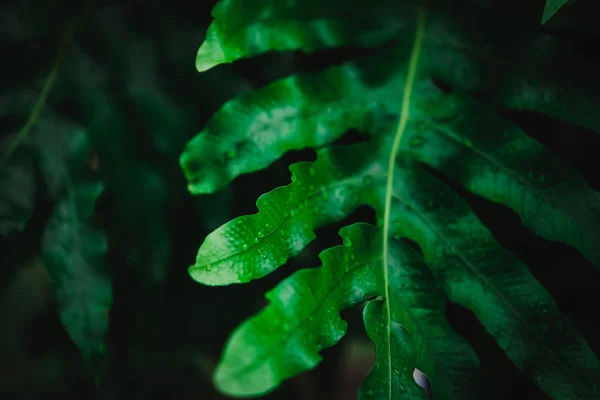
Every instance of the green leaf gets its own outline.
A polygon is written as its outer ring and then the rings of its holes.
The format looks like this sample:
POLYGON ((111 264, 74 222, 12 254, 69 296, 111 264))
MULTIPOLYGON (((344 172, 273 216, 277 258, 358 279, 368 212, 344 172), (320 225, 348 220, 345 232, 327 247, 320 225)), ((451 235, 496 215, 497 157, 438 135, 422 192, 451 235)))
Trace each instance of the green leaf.
MULTIPOLYGON (((104 337, 108 329, 108 319, 112 301, 112 284, 103 260, 107 249, 106 237, 92 225, 92 218, 97 201, 103 191, 104 185, 90 177, 92 175, 87 164, 89 149, 89 139, 86 132, 75 128, 66 121, 61 121, 60 128, 53 131, 54 136, 49 138, 49 130, 41 130, 37 132, 37 140, 45 145, 40 147, 39 164, 49 192, 56 204, 45 227, 42 239, 42 259, 51 279, 60 318, 67 332, 80 351, 89 367, 97 372, 104 352, 104 337)), ((42 127, 47 127, 44 122, 53 121, 60 122, 44 114, 40 122, 42 127)))
MULTIPOLYGON (((395 239, 392 243, 389 271, 390 301, 391 319, 401 324, 408 331, 414 344, 417 360, 417 367, 427 375, 431 383, 433 392, 442 399, 479 399, 483 396, 479 379, 479 361, 473 350, 466 340, 458 335, 446 320, 445 311, 447 299, 440 285, 419 254, 404 243, 395 239)), ((412 363, 398 363, 398 368, 402 365, 412 367, 412 363)))
MULTIPOLYGON (((278 386, 283 380, 312 368, 320 362, 320 351, 337 343, 346 332, 346 324, 339 316, 340 311, 385 292, 381 249, 382 243, 381 230, 367 224, 361 223, 343 228, 340 232, 345 244, 323 251, 320 255, 322 267, 298 271, 265 295, 270 305, 237 328, 228 341, 214 376, 215 383, 220 391, 230 396, 250 396, 266 393, 278 386)), ((456 336, 444 320, 444 296, 439 286, 430 285, 423 272, 424 265, 415 252, 400 242, 394 242, 395 254, 404 254, 407 264, 394 265, 394 270, 399 273, 393 280, 394 287, 413 290, 409 304, 393 297, 393 318, 382 325, 382 310, 389 305, 386 301, 376 301, 365 309, 365 322, 369 335, 376 344, 378 360, 363 391, 363 398, 400 398, 411 393, 417 398, 425 398, 425 392, 415 384, 412 375, 418 355, 410 337, 414 333, 423 365, 448 386, 449 399, 470 398, 467 389, 473 394, 473 387, 452 369, 446 369, 451 365, 462 365, 461 372, 477 366, 477 360, 467 344, 456 336), (433 343, 446 341, 447 347, 432 348, 433 343), (421 324, 436 329, 423 334, 421 324), (409 334, 399 323, 408 327, 409 334)))
POLYGON ((322 267, 299 271, 279 284, 276 288, 265 295, 271 305, 238 327, 227 342, 222 359, 214 375, 215 384, 224 393, 235 396, 247 396, 265 393, 275 388, 285 379, 312 368, 321 361, 319 351, 338 342, 345 333, 347 324, 339 316, 340 311, 353 305, 363 302, 377 292, 379 274, 374 269, 381 269, 381 254, 377 251, 379 242, 375 227, 364 224, 358 224, 341 229, 340 234, 344 239, 344 245, 332 248, 321 253, 322 267))
POLYGON ((404 28, 393 16, 406 11, 407 6, 399 5, 395 2, 386 0, 368 4, 359 0, 331 0, 325 3, 317 0, 295 0, 283 2, 276 0, 257 0, 250 3, 240 0, 221 0, 212 10, 214 20, 207 31, 205 41, 198 51, 196 59, 196 69, 201 72, 223 63, 229 63, 244 58, 258 55, 267 51, 299 50, 310 52, 325 48, 341 46, 372 46, 381 44, 397 36, 404 28))
POLYGON ((498 244, 490 233, 470 210, 466 202, 422 169, 410 165, 399 173, 402 177, 402 184, 395 185, 394 198, 394 211, 390 220, 394 234, 409 237, 417 242, 425 254, 425 260, 451 300, 472 310, 482 324, 517 367, 532 377, 538 386, 552 397, 563 399, 590 398, 600 381, 600 362, 570 320, 559 312, 551 296, 530 273, 524 264, 498 244))
MULTIPOLYGON (((379 280, 376 294, 384 301, 367 306, 365 324, 378 349, 378 361, 361 391, 363 397, 389 398, 413 394, 405 368, 419 367, 431 380, 435 398, 450 399, 479 398, 478 360, 470 346, 449 327, 443 315, 445 297, 470 309, 514 364, 550 397, 570 400, 595 399, 600 383, 600 362, 568 317, 560 313, 552 297, 519 259, 499 245, 460 196, 436 178, 430 168, 454 178, 471 192, 511 207, 537 235, 570 244, 598 265, 600 196, 585 184, 581 174, 489 108, 489 103, 524 109, 532 109, 600 131, 600 121, 593 111, 600 102, 597 92, 583 88, 592 66, 580 63, 581 73, 554 61, 575 52, 552 39, 532 35, 530 31, 504 34, 490 10, 471 9, 477 18, 461 12, 465 3, 432 2, 433 6, 399 16, 405 28, 397 44, 372 56, 315 74, 288 78, 225 105, 186 149, 180 161, 193 193, 211 193, 240 175, 264 168, 291 149, 318 147, 316 162, 291 165, 292 183, 259 197, 258 213, 234 219, 211 233, 201 246, 190 276, 201 284, 218 285, 247 282, 271 273, 315 239, 315 229, 339 221, 361 204, 375 209, 380 230, 380 246, 375 247, 383 266, 359 282, 362 290, 379 280), (369 142, 337 147, 329 144, 351 127, 372 135, 369 142), (402 237, 418 243, 426 264, 413 251, 398 244, 402 237), (481 103, 472 100, 469 95, 476 94, 481 103), (403 371, 395 378, 393 370, 403 371)), ((312 342, 311 332, 338 321, 338 311, 306 332, 296 328, 292 341, 311 344, 299 353, 312 355, 304 368, 290 369, 276 357, 287 352, 288 341, 275 351, 280 331, 270 331, 268 326, 287 326, 306 310, 296 308, 314 294, 281 289, 303 276, 312 286, 324 281, 309 277, 318 272, 310 270, 296 273, 274 290, 289 302, 278 300, 235 332, 224 354, 220 369, 234 369, 242 363, 277 360, 256 375, 215 375, 220 390, 236 395, 270 390, 285 378, 313 367, 324 344, 312 342)), ((343 261, 323 268, 347 271, 354 262, 343 261)))
POLYGON ((375 300, 368 303, 364 309, 363 316, 367 333, 376 345, 376 353, 377 361, 361 387, 359 394, 359 399, 427 399, 428 397, 423 389, 416 384, 413 377, 414 366, 416 362, 416 356, 413 342, 407 331, 399 324, 392 321, 388 326, 381 324, 381 320, 386 320, 387 306, 385 302, 380 300, 375 300))
POLYGON ((315 74, 304 74, 281 80, 262 89, 229 102, 214 115, 203 130, 188 143, 180 159, 181 166, 189 183, 188 188, 193 194, 212 193, 227 184, 237 176, 265 168, 288 151, 309 147, 318 147, 334 141, 348 129, 366 129, 379 126, 386 122, 387 113, 395 113, 401 102, 398 86, 386 79, 392 70, 384 57, 380 57, 382 63, 366 62, 351 63, 315 74))
POLYGON ((93 367, 104 353, 104 337, 108 329, 108 319, 112 301, 112 286, 102 261, 106 251, 106 240, 104 235, 90 225, 89 219, 93 211, 95 203, 103 188, 99 183, 79 184, 69 188, 67 196, 58 203, 50 218, 44 232, 42 247, 42 259, 52 281, 60 318, 69 335, 81 352, 85 360, 93 367))
POLYGON ((600 195, 589 187, 581 174, 573 167, 546 151, 542 145, 531 138, 515 125, 463 95, 456 93, 452 95, 427 99, 420 110, 415 111, 415 117, 422 121, 409 131, 404 141, 406 151, 439 171, 456 179, 467 189, 491 200, 505 204, 517 213, 525 224, 539 235, 551 240, 564 242, 579 250, 593 263, 600 266, 600 224, 600 195))
POLYGON ((541 23, 544 24, 556 14, 561 8, 571 0, 546 0, 544 11, 541 23))

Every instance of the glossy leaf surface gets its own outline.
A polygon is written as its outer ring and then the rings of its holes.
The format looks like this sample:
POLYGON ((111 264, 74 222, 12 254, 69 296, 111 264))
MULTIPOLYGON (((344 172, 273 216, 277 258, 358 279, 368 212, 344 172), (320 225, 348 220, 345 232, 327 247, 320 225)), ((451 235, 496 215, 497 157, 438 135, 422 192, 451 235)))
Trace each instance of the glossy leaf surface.
MULTIPOLYGON (((243 283, 271 273, 315 239, 315 229, 341 220, 361 204, 376 210, 381 245, 374 247, 382 266, 360 282, 364 291, 375 281, 380 300, 368 304, 364 313, 367 332, 377 346, 377 362, 361 391, 362 398, 419 398, 406 370, 418 366, 431 380, 435 398, 446 399, 481 398, 477 356, 466 342, 448 326, 443 313, 446 298, 471 310, 509 359, 551 398, 575 400, 595 398, 600 384, 600 362, 571 321, 559 311, 550 293, 536 280, 522 261, 500 246, 462 198, 431 171, 451 177, 470 192, 510 207, 539 236, 571 245, 598 266, 600 198, 576 169, 553 155, 513 123, 501 117, 491 105, 534 110, 600 131, 597 113, 589 112, 600 104, 598 91, 583 89, 593 66, 578 62, 579 74, 568 64, 554 61, 577 53, 551 37, 533 35, 531 31, 503 33, 489 8, 467 7, 471 2, 431 2, 429 6, 409 7, 398 18, 403 29, 394 45, 354 62, 316 73, 287 78, 225 105, 186 148, 180 160, 192 194, 211 193, 241 175, 265 168, 291 149, 317 148, 317 162, 292 164, 292 183, 263 195, 257 202, 259 213, 235 219, 212 232, 203 243, 189 274, 198 282, 211 285, 243 283), (350 128, 372 135, 368 142, 339 147, 328 145, 350 128), (398 243, 403 237, 416 242, 424 254, 424 261, 411 249, 398 243), (477 24, 467 9, 481 18, 477 24)), ((282 333, 274 327, 292 325, 306 292, 284 289, 331 283, 316 276, 324 270, 348 271, 353 262, 327 263, 318 269, 297 272, 268 295, 272 305, 237 329, 226 348, 218 371, 238 371, 234 374, 216 373, 215 382, 224 393, 243 395, 267 392, 285 379, 316 365, 319 350, 340 340, 336 333, 323 342, 315 342, 312 333, 338 322, 338 311, 354 303, 342 295, 330 318, 323 318, 308 332, 294 329, 292 343, 308 344, 308 348, 291 347, 309 361, 302 367, 288 367, 277 355, 291 351, 289 342, 282 343, 279 352, 271 350, 282 333), (236 370, 241 361, 265 368, 253 370, 236 370)), ((216 43, 210 33, 199 54, 208 64, 259 54, 231 44, 237 33, 219 32, 220 46, 232 51, 220 61, 207 56, 206 50, 216 43)), ((222 1, 215 9, 216 25, 231 17, 231 27, 241 26, 261 12, 253 8, 245 17, 220 14, 231 2, 222 1)), ((286 48, 260 41, 269 50, 303 49, 301 44, 286 48)), ((269 16, 271 3, 256 6, 269 16)), ((291 31, 285 26, 277 26, 283 37, 291 31)), ((281 14, 273 14, 273 21, 287 21, 281 14)))

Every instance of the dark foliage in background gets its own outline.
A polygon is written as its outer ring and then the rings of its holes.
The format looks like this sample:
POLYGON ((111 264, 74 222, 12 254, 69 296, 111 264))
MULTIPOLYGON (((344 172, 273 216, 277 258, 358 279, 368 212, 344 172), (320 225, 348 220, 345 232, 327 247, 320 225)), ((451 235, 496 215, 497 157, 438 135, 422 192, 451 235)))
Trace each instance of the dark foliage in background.
MULTIPOLYGON (((137 2, 49 2, 19 1, 0 5, 0 52, 3 64, 0 79, 0 118, 2 149, 6 150, 25 127, 50 75, 56 73, 43 108, 22 144, 0 167, 0 227, 10 232, 0 240, 0 399, 80 398, 149 399, 220 398, 209 379, 229 332, 242 320, 266 305, 262 294, 299 267, 318 265, 317 253, 339 242, 338 229, 354 221, 374 221, 372 210, 361 208, 341 223, 319 230, 320 243, 311 245, 285 267, 252 285, 212 288, 195 284, 186 271, 205 235, 235 216, 254 212, 257 196, 289 182, 288 164, 301 160, 315 160, 314 151, 292 152, 261 173, 243 176, 212 196, 190 197, 177 160, 186 143, 228 99, 299 71, 314 71, 364 53, 356 48, 307 54, 292 52, 277 56, 268 54, 198 74, 194 67, 194 57, 210 21, 211 1, 137 2), (44 238, 56 212, 71 192, 65 176, 76 176, 91 185, 103 184, 88 226, 106 237, 106 253, 95 273, 112 283, 112 304, 105 347, 85 357, 62 326, 58 311, 63 304, 53 293, 46 268, 51 257, 44 253, 44 238), (87 138, 85 145, 72 144, 79 134, 87 138)), ((462 192, 476 213, 501 244, 526 262, 534 276, 552 293, 561 311, 573 320, 596 354, 600 354, 600 331, 596 320, 600 271, 572 248, 536 237, 508 208, 462 192)), ((371 344, 363 345, 364 333, 351 322, 353 329, 343 345, 326 351, 325 361, 313 371, 290 381, 265 398, 300 399, 353 398, 373 359, 371 344)), ((577 167, 591 187, 600 191, 599 137, 591 132, 532 112, 501 111, 555 154, 577 167)), ((547 398, 517 370, 469 311, 455 304, 447 304, 447 315, 454 329, 465 336, 479 354, 486 385, 495 398, 547 398)), ((597 57, 598 34, 587 10, 598 10, 597 5, 580 0, 550 21, 546 27, 592 60, 597 57)), ((350 321, 361 321, 359 309, 343 315, 350 321)), ((339 141, 349 143, 363 139, 351 133, 339 141)), ((81 291, 96 283, 84 279, 81 291)), ((447 183, 460 191, 456 182, 447 183)))

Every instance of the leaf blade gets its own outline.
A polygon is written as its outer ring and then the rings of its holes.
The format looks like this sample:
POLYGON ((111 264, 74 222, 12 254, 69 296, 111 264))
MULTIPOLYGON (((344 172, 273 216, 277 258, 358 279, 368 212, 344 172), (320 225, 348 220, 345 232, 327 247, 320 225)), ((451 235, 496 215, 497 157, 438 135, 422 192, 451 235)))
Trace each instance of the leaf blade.
POLYGON ((214 381, 218 389, 225 394, 236 396, 247 396, 263 394, 273 390, 283 380, 314 367, 321 359, 319 351, 338 342, 346 332, 346 322, 341 319, 339 311, 358 303, 375 294, 380 283, 376 280, 372 270, 381 266, 379 247, 381 241, 377 229, 367 224, 355 224, 339 230, 345 244, 321 252, 322 267, 298 271, 281 283, 266 295, 270 305, 255 316, 246 321, 233 332, 227 343, 222 357, 214 376, 214 381))
POLYGON ((405 27, 391 16, 399 13, 398 6, 393 2, 383 1, 365 6, 363 2, 352 0, 348 1, 334 0, 324 3, 315 0, 283 2, 270 0, 255 1, 250 4, 239 0, 222 0, 213 9, 214 20, 207 31, 206 38, 199 49, 196 58, 196 68, 200 73, 220 64, 229 63, 244 58, 255 56, 270 51, 298 50, 309 52, 331 47, 348 46, 370 47, 381 44, 397 36, 405 27))

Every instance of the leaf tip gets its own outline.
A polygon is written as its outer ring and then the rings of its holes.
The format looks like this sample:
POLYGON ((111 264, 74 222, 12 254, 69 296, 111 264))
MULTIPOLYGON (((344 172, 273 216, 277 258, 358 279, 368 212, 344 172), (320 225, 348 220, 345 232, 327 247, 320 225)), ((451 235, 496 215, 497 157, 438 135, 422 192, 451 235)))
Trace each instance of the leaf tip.
POLYGON ((225 286, 237 283, 242 283, 237 273, 229 268, 213 268, 209 265, 194 264, 188 268, 188 273, 193 280, 201 284, 208 286, 225 286))
POLYGON ((543 25, 547 23, 555 14, 569 2, 569 0, 546 0, 546 3, 542 17, 541 24, 543 25))
POLYGON ((204 72, 222 63, 227 62, 219 36, 216 27, 215 23, 212 23, 208 30, 205 40, 200 47, 197 53, 195 65, 198 72, 204 72))

